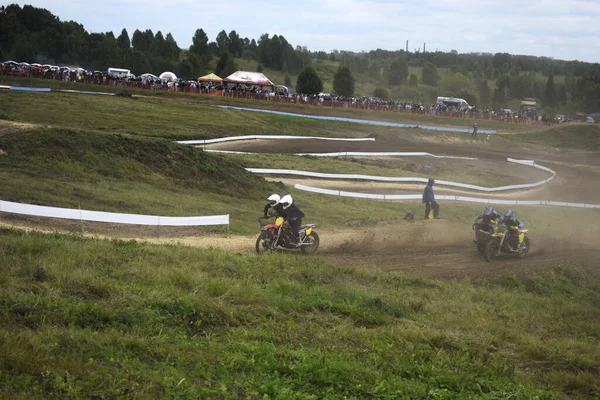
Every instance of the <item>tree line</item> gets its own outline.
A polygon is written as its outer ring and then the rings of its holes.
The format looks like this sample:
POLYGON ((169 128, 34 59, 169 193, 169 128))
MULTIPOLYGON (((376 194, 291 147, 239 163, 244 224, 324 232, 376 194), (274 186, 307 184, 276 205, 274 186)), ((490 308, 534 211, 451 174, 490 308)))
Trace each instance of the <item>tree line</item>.
MULTIPOLYGON (((498 108, 504 107, 509 99, 524 97, 535 97, 548 109, 565 109, 587 111, 600 111, 600 68, 598 64, 522 55, 479 53, 460 54, 453 50, 449 52, 392 51, 379 49, 366 52, 333 51, 329 52, 311 52, 306 47, 294 46, 281 35, 264 33, 258 40, 242 37, 234 30, 228 33, 223 30, 211 41, 203 29, 196 29, 189 49, 181 49, 171 33, 155 32, 149 29, 134 31, 131 36, 124 28, 117 37, 113 32, 95 33, 87 32, 82 24, 72 21, 62 21, 48 10, 26 5, 13 4, 0 7, 0 60, 12 59, 21 61, 79 66, 89 69, 105 70, 109 67, 126 67, 137 75, 147 72, 171 71, 184 78, 193 78, 212 71, 224 77, 237 70, 236 59, 256 60, 258 72, 266 68, 284 72, 285 84, 291 85, 291 76, 298 76, 297 91, 322 89, 323 84, 314 65, 319 61, 337 63, 340 67, 334 77, 334 88, 337 95, 354 96, 355 81, 360 80, 377 86, 376 93, 380 97, 394 97, 399 100, 431 100, 437 95, 460 97, 481 108, 489 107, 498 108)), ((360 93, 367 96, 373 93, 360 93)))

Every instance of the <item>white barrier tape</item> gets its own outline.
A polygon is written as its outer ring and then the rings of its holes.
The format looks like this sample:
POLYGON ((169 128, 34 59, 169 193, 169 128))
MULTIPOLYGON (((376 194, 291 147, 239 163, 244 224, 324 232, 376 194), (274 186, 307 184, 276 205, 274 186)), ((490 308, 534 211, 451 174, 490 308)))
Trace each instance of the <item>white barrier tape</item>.
POLYGON ((430 153, 424 152, 337 152, 333 153, 298 153, 295 155, 302 156, 309 156, 332 157, 355 156, 359 157, 363 156, 370 157, 383 157, 406 156, 426 156, 438 158, 462 159, 465 160, 476 160, 476 158, 467 157, 451 156, 445 156, 435 155, 430 153))
POLYGON ((57 92, 72 93, 82 94, 95 95, 115 96, 115 93, 100 92, 86 91, 73 90, 61 89, 55 89, 51 91, 57 92))
POLYGON ((2 85, 0 85, 0 89, 5 89, 10 90, 10 86, 2 85))
POLYGON ((207 149, 203 151, 215 153, 232 154, 253 155, 251 154, 264 154, 262 153, 255 153, 247 152, 233 151, 219 150, 207 149))
POLYGON ((302 139, 306 140, 313 139, 317 140, 336 141, 362 142, 367 141, 375 141, 375 138, 334 138, 322 137, 300 136, 271 135, 247 135, 245 136, 236 136, 202 140, 191 140, 177 141, 177 143, 190 145, 209 144, 230 141, 253 140, 259 139, 284 140, 288 139, 295 140, 302 139))
MULTIPOLYGON (((296 153, 293 155, 300 156, 332 157, 354 156, 359 157, 363 156, 370 157, 384 157, 407 156, 428 156, 438 158, 460 159, 467 160, 477 160, 477 158, 450 156, 441 156, 423 152, 337 152, 333 153, 296 153)), ((254 154, 266 154, 264 153, 257 153, 247 152, 231 151, 221 150, 207 149, 203 151, 210 152, 232 154, 243 154, 247 155, 254 154)))
MULTIPOLYGON (((441 195, 436 198, 442 200, 469 202, 491 204, 516 205, 543 205, 567 207, 582 208, 593 208, 600 209, 600 204, 591 204, 547 201, 545 200, 512 200, 490 199, 478 198, 474 197, 458 196, 441 195)), ((298 190, 307 191, 315 193, 341 196, 348 197, 370 199, 393 200, 420 200, 423 196, 419 194, 396 195, 360 193, 354 192, 349 192, 319 188, 298 184, 293 187, 298 190)))
POLYGON ((6 201, 0 201, 0 212, 20 214, 35 216, 67 219, 126 224, 161 226, 199 226, 222 225, 229 225, 229 215, 205 216, 181 217, 173 217, 149 215, 129 214, 115 213, 51 207, 10 202, 6 201))
MULTIPOLYGON (((428 178, 412 177, 390 177, 353 174, 318 173, 318 172, 281 169, 280 169, 246 168, 246 170, 253 173, 262 174, 287 175, 294 175, 314 177, 330 179, 363 180, 386 182, 411 182, 424 183, 428 182, 428 178)), ((436 184, 444 186, 449 186, 470 189, 478 191, 491 192, 503 191, 530 188, 533 188, 544 184, 554 178, 553 176, 545 180, 529 184, 511 185, 506 186, 489 188, 476 185, 459 183, 450 181, 436 180, 436 184)))

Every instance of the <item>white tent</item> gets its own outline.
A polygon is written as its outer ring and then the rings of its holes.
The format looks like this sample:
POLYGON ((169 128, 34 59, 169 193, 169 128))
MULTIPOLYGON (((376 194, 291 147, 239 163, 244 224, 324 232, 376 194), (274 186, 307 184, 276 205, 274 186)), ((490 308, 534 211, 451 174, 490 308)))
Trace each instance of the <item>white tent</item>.
POLYGON ((174 81, 178 79, 176 75, 174 73, 170 72, 163 72, 159 77, 160 79, 170 81, 174 81))
POLYGON ((224 79, 225 82, 231 86, 239 85, 254 86, 260 88, 266 86, 270 86, 273 90, 274 85, 264 74, 256 72, 238 71, 224 79))

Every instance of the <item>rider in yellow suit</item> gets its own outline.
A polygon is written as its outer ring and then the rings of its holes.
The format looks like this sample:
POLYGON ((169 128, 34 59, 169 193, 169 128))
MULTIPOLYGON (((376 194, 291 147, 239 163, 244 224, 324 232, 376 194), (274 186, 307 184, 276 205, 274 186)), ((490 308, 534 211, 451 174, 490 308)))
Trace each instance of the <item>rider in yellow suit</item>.
POLYGON ((524 234, 519 234, 519 229, 522 229, 524 227, 524 223, 517 218, 514 214, 513 210, 509 209, 504 212, 504 214, 498 223, 504 223, 507 229, 507 240, 510 247, 512 248, 514 247, 510 245, 517 243, 517 248, 512 250, 517 250, 522 247, 524 238, 524 234))

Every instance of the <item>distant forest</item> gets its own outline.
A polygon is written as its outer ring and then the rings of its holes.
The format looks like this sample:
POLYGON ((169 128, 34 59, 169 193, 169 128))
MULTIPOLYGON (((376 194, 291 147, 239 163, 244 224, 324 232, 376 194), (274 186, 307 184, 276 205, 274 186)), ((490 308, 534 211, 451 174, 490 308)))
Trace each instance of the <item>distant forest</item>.
MULTIPOLYGON (((479 108, 503 108, 512 100, 524 97, 536 97, 546 113, 583 111, 588 112, 600 112, 600 64, 522 55, 477 53, 460 54, 454 50, 449 52, 416 52, 377 50, 366 52, 333 51, 329 52, 312 52, 305 47, 294 46, 282 35, 265 33, 258 39, 243 38, 234 30, 227 34, 223 29, 212 42, 203 29, 196 29, 190 49, 181 49, 171 34, 149 30, 136 30, 130 35, 124 28, 116 37, 113 32, 97 33, 86 32, 82 24, 72 21, 62 21, 47 10, 27 5, 22 7, 13 4, 0 7, 0 61, 8 60, 78 66, 93 70, 105 70, 109 67, 127 68, 137 75, 148 72, 157 73, 171 71, 184 78, 193 78, 212 71, 224 77, 236 70, 238 65, 250 60, 256 62, 256 71, 277 72, 287 86, 307 66, 328 64, 348 67, 357 82, 369 82, 362 88, 375 88, 369 93, 354 93, 358 96, 372 96, 373 92, 402 101, 431 101, 438 95, 461 97, 479 108)), ((325 81, 334 79, 328 75, 320 77, 325 81)))

